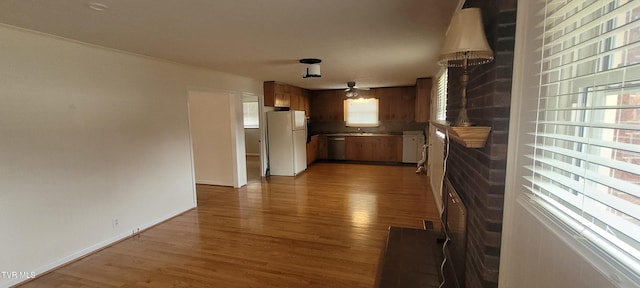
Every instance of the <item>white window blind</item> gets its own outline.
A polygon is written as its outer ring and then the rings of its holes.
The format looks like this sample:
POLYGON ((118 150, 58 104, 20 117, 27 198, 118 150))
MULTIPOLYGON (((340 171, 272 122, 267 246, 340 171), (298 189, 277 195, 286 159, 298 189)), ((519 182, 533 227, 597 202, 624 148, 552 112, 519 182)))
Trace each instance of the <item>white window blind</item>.
POLYGON ((524 167, 528 172, 522 181, 526 192, 532 200, 548 210, 563 225, 569 226, 579 236, 635 273, 640 275, 640 1, 622 0, 615 1, 607 0, 547 0, 545 9, 538 12, 545 17, 539 35, 528 36, 541 39, 542 47, 527 47, 539 55, 538 94, 537 117, 529 146, 532 153, 527 155, 524 167))
POLYGON ((448 74, 448 69, 443 67, 439 73, 438 72, 437 79, 436 102, 436 107, 435 120, 442 120, 442 121, 446 120, 446 110, 447 96, 448 74))
POLYGON ((348 99, 344 100, 344 115, 346 123, 346 126, 357 127, 375 127, 379 126, 378 119, 379 110, 378 99, 374 98, 358 98, 356 99, 348 99))
POLYGON ((244 126, 246 128, 258 128, 259 126, 259 102, 243 102, 243 106, 244 126))

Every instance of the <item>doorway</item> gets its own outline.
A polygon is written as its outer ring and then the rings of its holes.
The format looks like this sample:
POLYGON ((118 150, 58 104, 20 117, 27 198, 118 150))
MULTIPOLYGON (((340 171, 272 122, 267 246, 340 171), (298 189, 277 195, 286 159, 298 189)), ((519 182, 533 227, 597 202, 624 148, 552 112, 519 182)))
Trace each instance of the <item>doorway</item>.
POLYGON ((188 97, 189 120, 191 139, 195 183, 213 185, 240 187, 247 184, 243 123, 242 100, 236 92, 220 90, 196 89, 189 89, 188 97))
POLYGON ((254 94, 248 93, 243 93, 243 110, 244 124, 245 142, 247 183, 256 182, 260 182, 263 175, 262 170, 261 158, 262 142, 262 132, 260 128, 261 124, 261 108, 260 97, 254 94))

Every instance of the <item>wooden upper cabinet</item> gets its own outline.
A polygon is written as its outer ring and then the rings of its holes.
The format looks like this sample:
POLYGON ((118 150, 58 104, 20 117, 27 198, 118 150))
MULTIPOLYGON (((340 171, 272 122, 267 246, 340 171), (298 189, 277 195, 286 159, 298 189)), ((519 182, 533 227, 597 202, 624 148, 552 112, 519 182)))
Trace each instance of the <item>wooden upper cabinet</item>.
POLYGON ((271 107, 275 107, 275 82, 273 81, 263 82, 264 103, 264 106, 271 107))
POLYGON ((300 110, 306 111, 305 112, 306 117, 311 117, 310 104, 310 95, 309 91, 305 89, 301 89, 300 102, 300 110))
POLYGON ((291 90, 290 91, 290 110, 304 111, 306 117, 310 117, 309 93, 309 91, 305 89, 293 86, 290 86, 291 90))
POLYGON ((310 110, 312 119, 318 121, 344 121, 344 110, 343 106, 344 94, 342 90, 321 90, 319 91, 312 91, 310 97, 310 110))
POLYGON ((273 81, 268 81, 263 83, 264 101, 264 106, 273 107, 289 107, 290 103, 290 97, 289 92, 288 85, 280 83, 273 81))
POLYGON ((301 100, 300 102, 301 94, 301 88, 290 86, 290 94, 289 92, 290 98, 290 106, 289 106, 291 110, 295 110, 299 111, 303 110, 301 107, 301 100))
POLYGON ((374 96, 379 99, 379 120, 384 121, 394 120, 405 121, 413 121, 415 112, 414 105, 415 107, 415 87, 411 86, 406 87, 398 87, 378 88, 374 89, 374 96))
MULTIPOLYGON (((343 102, 345 98, 343 90, 327 90, 311 91, 298 87, 274 81, 264 82, 264 105, 271 107, 287 107, 292 110, 305 111, 306 116, 318 121, 344 121, 344 113, 343 102)), ((379 121, 429 122, 430 114, 430 99, 432 84, 432 78, 418 78, 415 86, 377 88, 362 92, 379 99, 379 121)))
MULTIPOLYGON (((398 121, 411 122, 415 120, 416 89, 413 85, 403 87, 374 88, 369 91, 361 92, 367 96, 373 97, 379 99, 379 121, 398 121)), ((319 121, 344 121, 344 109, 343 102, 345 98, 343 90, 320 90, 316 91, 311 91, 310 102, 311 119, 319 121)))
POLYGON ((309 116, 308 97, 309 92, 305 89, 283 83, 272 81, 263 82, 264 102, 264 106, 273 107, 288 107, 292 110, 305 111, 307 116, 309 116))
POLYGON ((416 84, 415 112, 415 122, 428 122, 430 117, 431 92, 432 88, 432 78, 418 78, 416 84))
POLYGON ((278 83, 276 82, 274 107, 290 107, 291 90, 291 86, 287 85, 288 84, 278 83))

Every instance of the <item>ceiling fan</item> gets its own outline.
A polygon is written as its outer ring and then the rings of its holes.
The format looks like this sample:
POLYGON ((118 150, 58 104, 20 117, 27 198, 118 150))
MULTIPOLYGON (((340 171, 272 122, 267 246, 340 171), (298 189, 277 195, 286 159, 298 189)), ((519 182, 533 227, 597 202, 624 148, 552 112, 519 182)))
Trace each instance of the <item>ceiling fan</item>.
POLYGON ((363 90, 370 90, 367 88, 363 88, 355 87, 355 82, 349 81, 351 82, 347 82, 348 89, 345 89, 345 96, 349 98, 356 97, 359 95, 358 91, 363 90))

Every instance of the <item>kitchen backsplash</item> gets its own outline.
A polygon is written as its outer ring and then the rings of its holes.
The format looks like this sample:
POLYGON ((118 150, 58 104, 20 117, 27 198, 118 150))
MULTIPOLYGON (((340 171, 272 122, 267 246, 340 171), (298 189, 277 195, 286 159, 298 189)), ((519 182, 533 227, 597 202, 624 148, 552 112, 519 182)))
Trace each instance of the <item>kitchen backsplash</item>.
POLYGON ((364 127, 359 130, 355 127, 346 127, 344 121, 319 121, 309 120, 309 130, 312 135, 319 134, 346 133, 354 133, 361 132, 387 134, 402 134, 403 131, 424 131, 428 123, 398 121, 381 121, 379 127, 364 127))

